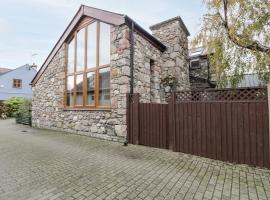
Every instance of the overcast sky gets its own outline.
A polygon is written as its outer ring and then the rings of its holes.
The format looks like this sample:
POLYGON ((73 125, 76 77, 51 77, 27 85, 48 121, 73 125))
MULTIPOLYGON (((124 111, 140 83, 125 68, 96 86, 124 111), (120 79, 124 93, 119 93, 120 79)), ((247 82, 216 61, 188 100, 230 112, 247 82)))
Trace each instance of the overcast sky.
POLYGON ((181 16, 193 37, 199 29, 199 25, 204 11, 202 3, 202 0, 0 0, 0 67, 16 68, 27 63, 35 63, 41 66, 66 27, 75 14, 81 4, 83 4, 127 15, 131 17, 138 23, 146 29, 151 25, 176 16, 181 16), (38 54, 35 56, 31 55, 38 54))

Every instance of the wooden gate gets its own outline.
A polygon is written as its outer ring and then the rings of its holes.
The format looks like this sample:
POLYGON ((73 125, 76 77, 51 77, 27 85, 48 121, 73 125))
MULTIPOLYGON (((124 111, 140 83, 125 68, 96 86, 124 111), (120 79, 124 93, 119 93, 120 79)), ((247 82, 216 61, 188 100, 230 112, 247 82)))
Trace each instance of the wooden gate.
POLYGON ((195 91, 185 91, 173 94, 169 104, 139 103, 139 94, 128 95, 128 139, 129 143, 161 148, 170 149, 174 151, 197 155, 214 159, 236 163, 254 165, 264 167, 269 167, 269 130, 267 93, 267 89, 263 87, 256 88, 227 89, 217 90, 195 91))

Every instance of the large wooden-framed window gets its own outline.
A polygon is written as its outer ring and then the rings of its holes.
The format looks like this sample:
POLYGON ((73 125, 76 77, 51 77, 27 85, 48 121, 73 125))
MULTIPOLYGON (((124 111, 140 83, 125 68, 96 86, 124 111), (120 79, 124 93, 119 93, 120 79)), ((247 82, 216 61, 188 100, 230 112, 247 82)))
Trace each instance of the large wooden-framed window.
POLYGON ((20 79, 13 79, 13 88, 21 89, 22 87, 22 80, 20 79))
POLYGON ((87 109, 110 109, 111 105, 110 100, 110 25, 102 22, 92 20, 92 21, 81 27, 75 32, 67 43, 67 60, 66 75, 65 98, 65 107, 68 109, 76 109, 80 108, 87 109))

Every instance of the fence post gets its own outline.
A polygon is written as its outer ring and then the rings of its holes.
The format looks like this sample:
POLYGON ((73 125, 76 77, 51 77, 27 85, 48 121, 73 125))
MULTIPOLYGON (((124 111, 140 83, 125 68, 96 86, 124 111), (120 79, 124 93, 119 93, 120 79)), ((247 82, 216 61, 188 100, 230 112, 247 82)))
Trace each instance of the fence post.
POLYGON ((168 112, 169 116, 169 135, 168 133, 169 139, 169 149, 173 151, 175 151, 175 93, 173 93, 172 92, 171 97, 169 101, 169 108, 168 112))
POLYGON ((270 83, 267 84, 267 89, 268 103, 268 118, 269 128, 268 126, 269 130, 268 128, 269 134, 268 132, 269 136, 269 155, 270 153, 270 83))
POLYGON ((126 144, 127 146, 127 143, 132 143, 131 130, 130 116, 131 112, 130 107, 131 109, 131 99, 130 95, 132 94, 127 93, 126 96, 126 117, 127 129, 126 144))
POLYGON ((131 117, 132 119, 132 134, 133 138, 132 139, 134 144, 138 145, 139 143, 139 95, 140 94, 136 93, 132 95, 132 110, 133 112, 131 117))
POLYGON ((29 126, 32 127, 32 110, 33 109, 29 108, 29 126))

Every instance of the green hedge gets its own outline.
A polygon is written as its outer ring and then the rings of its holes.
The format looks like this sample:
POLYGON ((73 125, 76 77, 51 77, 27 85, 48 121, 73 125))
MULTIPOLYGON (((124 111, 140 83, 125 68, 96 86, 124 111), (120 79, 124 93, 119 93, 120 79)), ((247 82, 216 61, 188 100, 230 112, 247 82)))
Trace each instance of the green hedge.
POLYGON ((28 115, 30 114, 31 106, 31 99, 20 97, 11 97, 0 104, 0 115, 1 117, 3 113, 5 115, 8 117, 15 117, 18 115, 22 115, 26 114, 28 115))
POLYGON ((28 115, 26 116, 31 115, 31 110, 32 104, 31 99, 24 98, 22 103, 20 105, 18 109, 15 113, 16 117, 18 115, 22 116, 26 115, 28 115))

